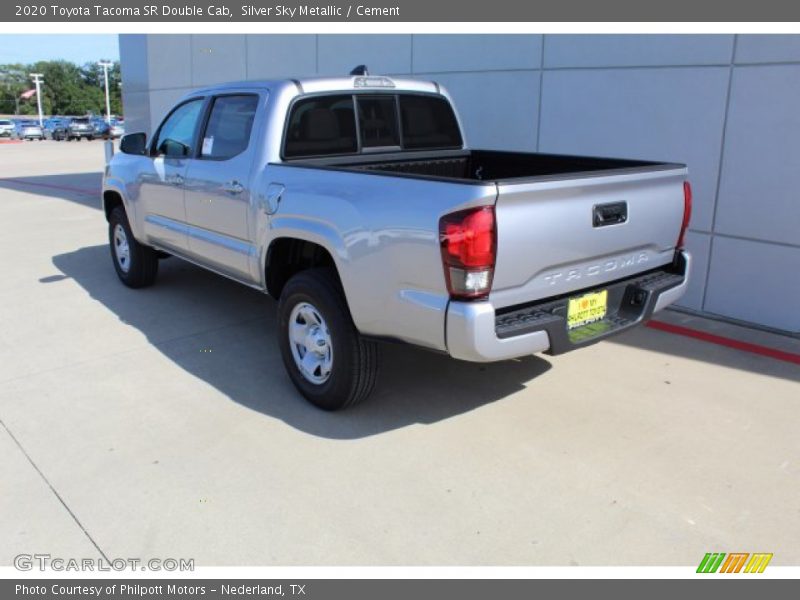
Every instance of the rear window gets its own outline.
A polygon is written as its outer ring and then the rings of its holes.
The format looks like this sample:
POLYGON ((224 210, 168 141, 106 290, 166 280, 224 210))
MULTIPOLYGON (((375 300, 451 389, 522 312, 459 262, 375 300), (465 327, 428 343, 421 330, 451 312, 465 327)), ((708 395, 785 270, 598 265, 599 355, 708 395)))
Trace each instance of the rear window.
POLYGON ((427 149, 460 147, 463 143, 457 121, 449 102, 443 98, 428 96, 400 95, 399 100, 403 138, 403 147, 407 149, 427 149))
POLYGON ((359 116, 359 130, 362 148, 375 148, 388 147, 399 148, 400 144, 395 96, 380 96, 372 97, 359 96, 357 100, 359 116))
POLYGON ((343 94, 305 98, 298 101, 291 108, 284 146, 284 158, 341 155, 375 151, 381 149, 406 149, 410 150, 460 148, 463 143, 455 115, 448 101, 442 97, 412 94, 343 94))

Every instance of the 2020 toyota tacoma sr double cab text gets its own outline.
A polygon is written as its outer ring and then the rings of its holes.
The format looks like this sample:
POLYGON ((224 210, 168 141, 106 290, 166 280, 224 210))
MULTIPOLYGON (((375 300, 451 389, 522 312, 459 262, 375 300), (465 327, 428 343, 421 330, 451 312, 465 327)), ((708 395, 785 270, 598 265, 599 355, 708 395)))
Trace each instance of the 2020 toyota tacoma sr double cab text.
POLYGON ((335 78, 231 83, 197 90, 184 96, 169 112, 149 139, 144 133, 127 134, 106 168, 102 195, 114 267, 123 283, 135 289, 153 284, 161 256, 174 255, 265 292, 278 300, 278 340, 286 370, 297 389, 316 406, 330 411, 347 407, 367 397, 376 382, 379 341, 392 340, 418 345, 465 361, 498 361, 541 352, 557 354, 582 347, 634 326, 678 299, 686 290, 690 259, 682 244, 692 206, 685 165, 643 161, 469 149, 448 93, 436 82, 363 75, 335 78))

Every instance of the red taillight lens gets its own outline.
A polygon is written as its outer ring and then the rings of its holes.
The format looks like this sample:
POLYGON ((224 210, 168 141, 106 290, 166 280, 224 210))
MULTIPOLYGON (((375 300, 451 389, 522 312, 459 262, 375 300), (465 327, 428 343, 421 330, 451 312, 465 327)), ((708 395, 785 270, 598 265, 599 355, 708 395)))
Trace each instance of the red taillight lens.
POLYGON ((692 210, 692 192, 690 183, 686 180, 683 185, 684 191, 684 210, 681 228, 677 244, 677 248, 681 250, 684 246, 684 238, 690 222, 692 210))
POLYGON ((450 214, 441 218, 439 228, 442 258, 448 290, 452 298, 463 299, 478 299, 486 297, 491 289, 496 251, 496 233, 494 207, 480 207, 450 214))

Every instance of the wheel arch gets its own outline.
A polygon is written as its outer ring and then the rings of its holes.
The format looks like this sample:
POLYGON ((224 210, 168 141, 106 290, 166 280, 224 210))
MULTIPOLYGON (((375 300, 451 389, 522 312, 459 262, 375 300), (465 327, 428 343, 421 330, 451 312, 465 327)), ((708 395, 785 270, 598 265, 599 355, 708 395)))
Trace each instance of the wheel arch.
POLYGON ((324 245, 319 242, 296 236, 282 236, 272 240, 267 248, 264 266, 264 280, 267 293, 274 298, 278 299, 284 287, 291 277, 302 271, 313 268, 326 267, 331 269, 341 285, 341 276, 333 253, 324 245))
POLYGON ((111 213, 117 206, 122 206, 127 211, 122 195, 118 190, 112 189, 104 189, 102 195, 102 205, 106 221, 109 221, 111 213))

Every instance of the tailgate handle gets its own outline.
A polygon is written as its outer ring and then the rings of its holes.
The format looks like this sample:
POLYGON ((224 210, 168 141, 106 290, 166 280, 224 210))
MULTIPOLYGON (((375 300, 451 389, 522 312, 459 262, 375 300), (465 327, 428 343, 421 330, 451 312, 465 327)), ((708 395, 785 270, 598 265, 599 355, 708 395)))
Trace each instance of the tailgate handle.
POLYGON ((623 223, 627 221, 628 214, 627 201, 616 202, 596 205, 593 208, 593 227, 600 227, 615 224, 623 223))

